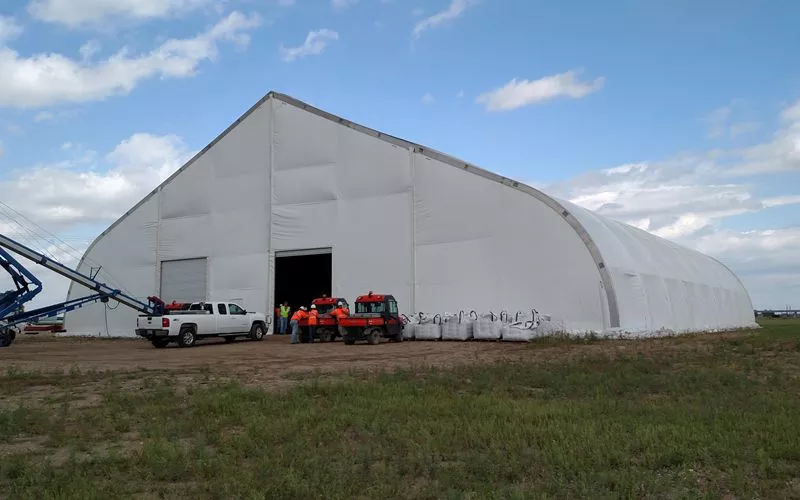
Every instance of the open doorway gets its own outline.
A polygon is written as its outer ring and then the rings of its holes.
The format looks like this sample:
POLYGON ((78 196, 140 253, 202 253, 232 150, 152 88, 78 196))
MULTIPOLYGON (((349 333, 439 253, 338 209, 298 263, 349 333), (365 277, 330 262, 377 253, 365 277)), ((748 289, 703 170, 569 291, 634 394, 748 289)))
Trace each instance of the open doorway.
POLYGON ((332 252, 330 248, 319 249, 276 252, 275 261, 275 307, 286 301, 294 312, 302 305, 308 307, 314 298, 331 295, 332 285, 332 252))

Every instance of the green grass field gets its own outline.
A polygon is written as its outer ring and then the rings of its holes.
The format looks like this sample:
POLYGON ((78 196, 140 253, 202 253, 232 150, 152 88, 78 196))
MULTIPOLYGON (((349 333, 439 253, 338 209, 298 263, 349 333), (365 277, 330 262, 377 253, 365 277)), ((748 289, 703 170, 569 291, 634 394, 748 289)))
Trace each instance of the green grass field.
MULTIPOLYGON (((0 380, 0 497, 15 498, 292 498, 756 498, 800 498, 800 321, 770 320, 758 332, 632 342, 624 350, 607 340, 574 346, 576 355, 541 357, 536 361, 474 366, 445 370, 424 369, 386 374, 350 374, 311 381, 278 393, 226 382, 210 371, 193 376, 196 383, 174 385, 170 374, 28 373, 9 370, 0 380)), ((529 345, 530 350, 564 349, 564 342, 540 342, 529 345)))

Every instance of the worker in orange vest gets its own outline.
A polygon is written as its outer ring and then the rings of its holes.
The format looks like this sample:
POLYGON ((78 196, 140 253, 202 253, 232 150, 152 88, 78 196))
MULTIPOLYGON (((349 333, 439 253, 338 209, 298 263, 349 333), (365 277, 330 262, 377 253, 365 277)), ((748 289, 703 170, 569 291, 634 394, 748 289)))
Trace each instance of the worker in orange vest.
POLYGON ((308 342, 313 343, 316 336, 316 332, 318 321, 318 312, 316 308, 316 305, 312 304, 311 309, 308 315, 308 342))
POLYGON ((350 312, 348 308, 344 306, 343 302, 339 301, 337 304, 337 306, 330 314, 338 320, 342 318, 348 317, 350 312))
POLYGON ((301 306, 300 309, 293 314, 290 321, 291 331, 291 343, 296 344, 299 342, 298 339, 299 321, 308 317, 305 306, 301 306))
MULTIPOLYGON (((337 321, 337 325, 341 318, 345 318, 349 316, 350 312, 348 308, 344 306, 343 302, 339 301, 336 308, 330 313, 337 321)), ((342 326, 338 326, 340 336, 344 336, 344 330, 342 326)))

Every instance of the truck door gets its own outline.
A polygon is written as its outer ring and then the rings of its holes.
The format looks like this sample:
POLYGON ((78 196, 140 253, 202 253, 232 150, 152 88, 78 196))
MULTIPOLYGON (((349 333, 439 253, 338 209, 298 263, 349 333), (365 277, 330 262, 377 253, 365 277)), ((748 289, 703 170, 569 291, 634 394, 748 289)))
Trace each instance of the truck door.
POLYGON ((387 299, 387 310, 388 314, 387 325, 387 330, 390 335, 394 336, 400 334, 402 331, 399 314, 398 306, 396 301, 392 299, 387 299))
POLYGON ((217 306, 217 325, 218 333, 224 334, 231 333, 235 333, 236 331, 234 320, 232 316, 228 314, 227 305, 220 302, 217 306))
POLYGON ((249 319, 244 310, 239 306, 230 302, 228 305, 229 317, 235 333, 242 333, 249 332, 250 328, 249 319))

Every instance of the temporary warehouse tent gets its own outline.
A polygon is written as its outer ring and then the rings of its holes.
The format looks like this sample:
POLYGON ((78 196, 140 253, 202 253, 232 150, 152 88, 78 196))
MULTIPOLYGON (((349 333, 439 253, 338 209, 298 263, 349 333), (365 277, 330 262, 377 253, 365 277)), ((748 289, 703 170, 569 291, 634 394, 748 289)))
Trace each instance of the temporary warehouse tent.
MULTIPOLYGON (((288 300, 294 308, 323 293, 349 299, 371 290, 395 295, 403 313, 469 310, 498 312, 537 309, 569 332, 650 334, 659 331, 695 331, 754 326, 754 315, 749 295, 735 275, 717 260, 555 198, 532 188, 431 149, 372 130, 280 94, 270 93, 160 186, 106 230, 90 246, 78 267, 84 272, 102 265, 101 276, 140 298, 155 294, 168 301, 231 300, 251 310, 271 311, 277 301, 288 300)), ((136 311, 96 303, 66 315, 66 329, 73 334, 133 336, 136 311)), ((73 284, 69 299, 86 294, 87 290, 73 284)))

